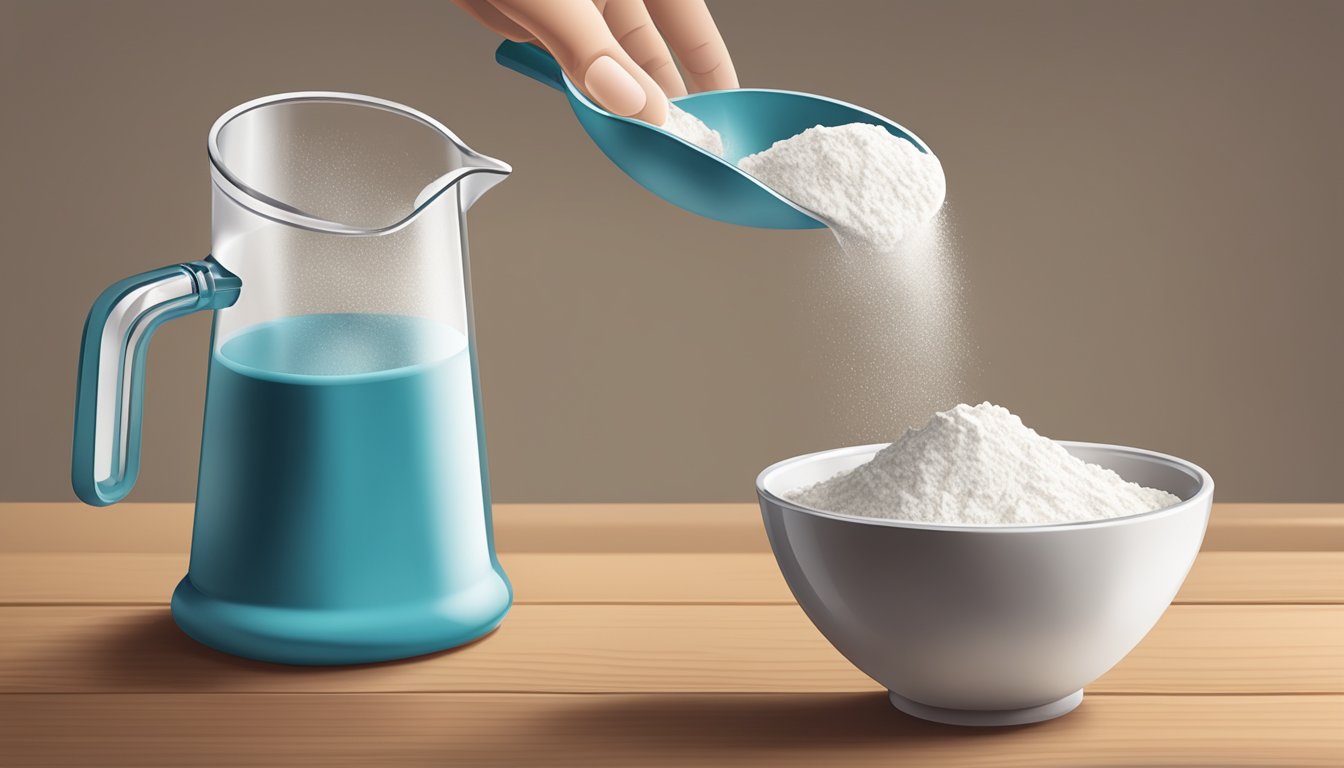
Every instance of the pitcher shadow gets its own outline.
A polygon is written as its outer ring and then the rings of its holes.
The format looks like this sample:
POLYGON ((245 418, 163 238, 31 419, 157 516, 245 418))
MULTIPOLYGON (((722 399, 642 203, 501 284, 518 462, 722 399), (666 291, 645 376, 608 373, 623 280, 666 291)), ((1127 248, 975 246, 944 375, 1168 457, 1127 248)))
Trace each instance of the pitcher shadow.
POLYGON ((198 692, 214 690, 319 692, 343 689, 356 690, 359 683, 384 678, 404 666, 462 652, 489 638, 493 632, 462 646, 412 658, 351 666, 302 666, 268 663, 229 655, 198 643, 178 628, 166 606, 162 610, 136 611, 72 637, 51 649, 61 656, 58 660, 63 666, 74 668, 71 658, 78 659, 78 667, 88 671, 81 682, 98 690, 153 692, 198 692))

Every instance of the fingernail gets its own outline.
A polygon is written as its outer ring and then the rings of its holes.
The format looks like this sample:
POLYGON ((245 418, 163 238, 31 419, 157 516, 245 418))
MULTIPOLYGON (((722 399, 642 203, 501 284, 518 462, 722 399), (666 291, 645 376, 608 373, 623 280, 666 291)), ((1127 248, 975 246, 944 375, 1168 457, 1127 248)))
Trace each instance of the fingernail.
POLYGON ((595 60, 588 69, 584 76, 585 87, 601 106, 616 114, 624 116, 634 116, 646 106, 647 95, 637 80, 611 57, 604 55, 595 60))

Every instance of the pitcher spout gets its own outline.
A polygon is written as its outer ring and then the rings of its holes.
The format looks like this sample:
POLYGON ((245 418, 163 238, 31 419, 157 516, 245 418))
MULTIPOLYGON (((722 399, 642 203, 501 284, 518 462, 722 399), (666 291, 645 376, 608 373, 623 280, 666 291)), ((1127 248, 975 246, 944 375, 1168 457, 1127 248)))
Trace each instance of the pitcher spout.
POLYGON ((476 153, 453 137, 466 162, 464 166, 449 172, 431 182, 417 195, 414 206, 417 211, 455 185, 459 185, 459 205, 464 214, 490 189, 506 178, 512 171, 511 166, 498 159, 476 153))
POLYGON ((473 167, 476 172, 468 175, 464 180, 464 185, 461 197, 461 205, 464 212, 470 208, 484 193, 506 178, 512 171, 511 166, 498 159, 482 155, 476 155, 474 159, 477 164, 473 167))
POLYGON ((489 189, 512 172, 508 164, 472 150, 441 122, 417 110, 382 99, 337 92, 303 92, 266 97, 241 105, 219 118, 208 137, 214 185, 248 213, 286 225, 327 234, 384 235, 408 225, 432 201, 448 190, 455 191, 460 209, 466 211, 489 189))

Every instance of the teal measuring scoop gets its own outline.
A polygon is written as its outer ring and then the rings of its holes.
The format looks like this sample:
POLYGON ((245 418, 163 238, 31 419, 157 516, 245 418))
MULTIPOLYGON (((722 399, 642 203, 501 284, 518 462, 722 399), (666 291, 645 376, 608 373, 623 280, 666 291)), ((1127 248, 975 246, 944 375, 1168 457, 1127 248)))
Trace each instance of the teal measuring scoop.
POLYGON ((573 85, 550 54, 535 45, 506 41, 495 51, 498 63, 564 93, 580 123, 601 151, 629 177, 667 202, 704 217, 737 225, 776 229, 813 229, 828 226, 817 215, 788 200, 737 167, 735 162, 815 126, 837 126, 856 122, 881 126, 894 135, 909 140, 922 151, 929 152, 927 145, 908 129, 873 112, 851 104, 811 94, 767 89, 739 89, 698 93, 673 100, 675 104, 722 134, 726 157, 718 157, 666 131, 642 121, 612 114, 593 103, 573 85))

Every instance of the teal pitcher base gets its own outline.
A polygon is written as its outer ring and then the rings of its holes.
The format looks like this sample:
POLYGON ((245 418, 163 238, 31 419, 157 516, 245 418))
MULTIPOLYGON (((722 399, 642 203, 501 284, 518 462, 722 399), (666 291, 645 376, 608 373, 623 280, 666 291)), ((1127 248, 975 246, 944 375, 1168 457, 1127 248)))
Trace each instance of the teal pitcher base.
POLYGON ((197 590, 186 575, 173 593, 171 607, 174 621, 190 638, 219 651, 260 661, 297 665, 349 665, 408 658, 453 648, 480 638, 499 626, 511 604, 511 591, 506 580, 496 572, 471 587, 434 603, 353 609, 320 609, 250 605, 217 600, 197 590))

